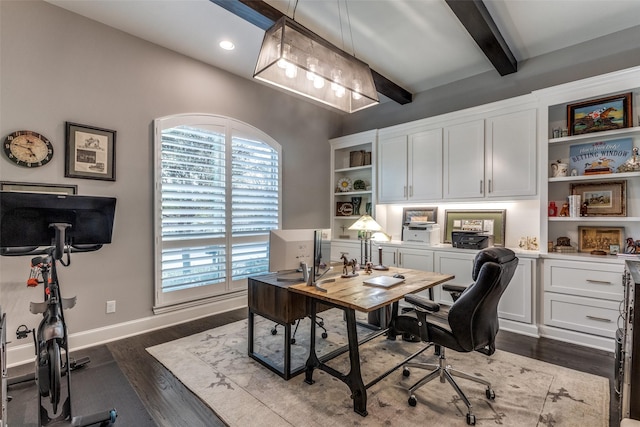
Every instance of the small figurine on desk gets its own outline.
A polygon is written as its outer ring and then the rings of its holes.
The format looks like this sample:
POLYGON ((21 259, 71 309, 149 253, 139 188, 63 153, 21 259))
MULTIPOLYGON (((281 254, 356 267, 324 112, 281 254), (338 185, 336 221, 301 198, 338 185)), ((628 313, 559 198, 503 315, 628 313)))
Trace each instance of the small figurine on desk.
POLYGON ((354 270, 356 270, 357 261, 356 259, 348 260, 345 253, 342 253, 341 258, 343 261, 343 274, 340 276, 343 278, 348 278, 358 276, 358 273, 354 270), (349 273, 349 267, 351 267, 351 273, 349 273))
POLYGON ((564 202, 560 211, 559 216, 563 217, 567 217, 570 215, 569 212, 569 204, 568 202, 564 202))
POLYGON ((372 262, 367 262, 365 266, 365 268, 364 273, 369 275, 372 274, 372 269, 373 265, 372 262))

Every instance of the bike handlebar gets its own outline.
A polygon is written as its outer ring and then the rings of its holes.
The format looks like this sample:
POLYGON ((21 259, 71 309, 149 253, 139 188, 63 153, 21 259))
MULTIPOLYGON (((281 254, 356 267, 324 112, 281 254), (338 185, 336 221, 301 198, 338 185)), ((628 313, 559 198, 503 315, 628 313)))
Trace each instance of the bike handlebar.
MULTIPOLYGON (((22 247, 12 247, 0 248, 0 256, 15 256, 34 255, 51 254, 54 249, 55 251, 55 246, 46 247, 32 246, 26 246, 22 247)), ((82 245, 65 245, 65 253, 68 249, 69 252, 74 253, 90 252, 99 250, 104 245, 100 244, 92 244, 82 245)))

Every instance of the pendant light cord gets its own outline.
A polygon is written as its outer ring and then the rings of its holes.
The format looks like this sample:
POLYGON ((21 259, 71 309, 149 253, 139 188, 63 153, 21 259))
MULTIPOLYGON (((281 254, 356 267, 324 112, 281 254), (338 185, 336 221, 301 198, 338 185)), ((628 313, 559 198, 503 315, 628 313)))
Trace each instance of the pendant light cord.
POLYGON ((345 5, 347 17, 347 21, 348 23, 351 41, 353 56, 356 57, 355 46, 353 38, 352 26, 351 25, 349 10, 348 6, 348 2, 349 1, 345 0, 345 5))

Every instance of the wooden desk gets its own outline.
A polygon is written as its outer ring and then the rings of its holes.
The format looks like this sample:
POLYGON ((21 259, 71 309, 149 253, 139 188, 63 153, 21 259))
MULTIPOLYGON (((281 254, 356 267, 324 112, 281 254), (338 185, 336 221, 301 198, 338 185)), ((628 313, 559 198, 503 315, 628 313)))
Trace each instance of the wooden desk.
MULTIPOLYGON (((376 271, 370 276, 363 274, 353 278, 341 278, 339 272, 326 278, 335 278, 335 282, 319 283, 326 293, 305 284, 297 284, 289 286, 288 290, 309 298, 311 315, 310 351, 305 370, 305 382, 313 385, 313 371, 317 368, 322 370, 344 382, 350 389, 352 398, 354 402, 354 411, 363 416, 367 415, 366 405, 367 401, 366 390, 398 367, 394 367, 365 386, 362 379, 356 325, 355 311, 370 312, 394 303, 393 315, 397 315, 397 304, 406 294, 419 292, 441 284, 454 278, 452 275, 414 270, 392 268, 388 271, 376 271), (351 368, 349 374, 344 374, 324 364, 318 357, 315 350, 316 330, 314 323, 318 303, 342 309, 345 313, 348 336, 348 346, 351 368), (385 288, 363 285, 362 281, 369 277, 384 275, 392 275, 399 271, 405 278, 405 282, 390 288, 385 288)), ((409 358, 417 356, 422 350, 409 358)))

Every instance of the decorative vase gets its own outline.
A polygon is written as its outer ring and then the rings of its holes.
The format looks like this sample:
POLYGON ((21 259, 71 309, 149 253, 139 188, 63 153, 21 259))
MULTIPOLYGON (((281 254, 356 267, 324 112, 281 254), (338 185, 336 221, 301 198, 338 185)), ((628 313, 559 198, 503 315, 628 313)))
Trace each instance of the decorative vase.
POLYGON ((353 207, 353 215, 360 215, 360 208, 362 200, 362 197, 352 197, 351 200, 353 207))

